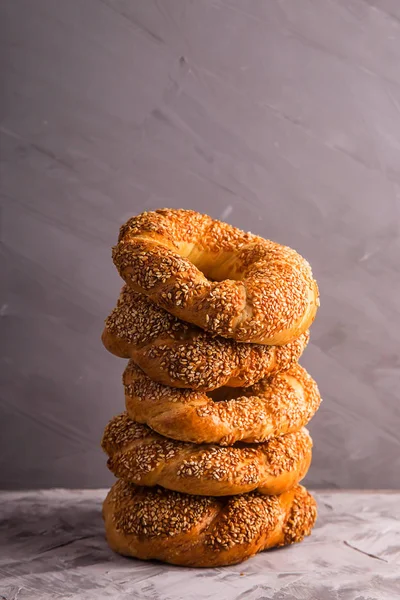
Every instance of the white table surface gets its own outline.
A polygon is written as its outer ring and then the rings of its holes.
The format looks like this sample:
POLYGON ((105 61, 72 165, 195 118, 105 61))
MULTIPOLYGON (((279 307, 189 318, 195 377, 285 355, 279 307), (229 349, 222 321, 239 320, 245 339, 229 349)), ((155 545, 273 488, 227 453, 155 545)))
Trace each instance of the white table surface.
POLYGON ((400 492, 338 492, 320 491, 316 493, 319 506, 319 518, 312 536, 299 545, 263 553, 237 566, 212 569, 189 569, 125 558, 114 554, 105 543, 101 513, 101 503, 106 490, 49 490, 28 492, 0 492, 0 600, 94 599, 187 600, 260 600, 264 599, 335 600, 395 600, 400 597, 400 492))

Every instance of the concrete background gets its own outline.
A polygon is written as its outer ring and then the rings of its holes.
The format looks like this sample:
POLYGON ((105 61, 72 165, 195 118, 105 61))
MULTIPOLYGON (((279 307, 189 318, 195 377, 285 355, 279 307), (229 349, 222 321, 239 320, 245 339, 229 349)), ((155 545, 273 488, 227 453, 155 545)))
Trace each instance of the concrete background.
POLYGON ((109 255, 120 224, 134 213, 163 206, 192 208, 299 249, 311 262, 321 290, 321 307, 303 363, 318 381, 325 401, 310 427, 315 443, 314 461, 307 481, 313 487, 400 488, 399 226, 400 166, 400 4, 395 0, 158 0, 2 0, 0 4, 2 29, 1 221, 1 328, 0 483, 3 488, 104 486, 111 482, 99 444, 102 429, 110 417, 124 408, 120 378, 124 363, 105 352, 100 343, 102 323, 117 298, 120 282, 109 255))

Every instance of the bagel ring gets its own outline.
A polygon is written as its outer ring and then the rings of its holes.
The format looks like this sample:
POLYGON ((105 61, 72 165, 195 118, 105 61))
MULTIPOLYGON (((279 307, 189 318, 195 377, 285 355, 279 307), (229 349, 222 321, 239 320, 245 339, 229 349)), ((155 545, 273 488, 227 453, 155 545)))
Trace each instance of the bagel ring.
POLYGON ((236 564, 267 548, 301 542, 304 537, 310 534, 317 515, 316 502, 303 486, 299 485, 278 496, 265 496, 254 492, 237 496, 219 498, 182 494, 161 488, 143 488, 118 480, 112 487, 103 504, 103 516, 108 544, 115 551, 121 554, 147 560, 155 559, 177 565, 197 567, 214 567, 236 564))
POLYGON ((241 494, 256 490, 260 493, 268 495, 281 494, 296 485, 306 474, 311 463, 312 441, 306 429, 284 435, 256 445, 242 444, 226 447, 207 444, 200 445, 172 440, 158 434, 147 426, 133 421, 124 413, 113 418, 106 427, 102 439, 102 447, 109 457, 107 465, 116 477, 137 485, 150 486, 157 485, 183 493, 217 496, 241 494))
POLYGON ((183 322, 153 303, 145 296, 136 292, 125 285, 116 306, 106 320, 102 338, 104 346, 112 353, 123 358, 131 358, 149 377, 158 382, 173 387, 181 387, 207 391, 223 386, 234 387, 249 386, 264 377, 288 368, 299 359, 308 342, 309 334, 307 331, 294 341, 284 346, 271 346, 255 344, 241 344, 226 338, 214 336, 193 325, 183 322))
POLYGON ((273 437, 300 430, 311 418, 318 408, 321 400, 317 385, 304 368, 296 363, 288 370, 264 379, 247 388, 222 388, 208 393, 165 386, 151 380, 133 361, 129 361, 123 376, 125 391, 126 409, 131 419, 137 422, 146 424, 160 434, 173 439, 196 443, 212 443, 228 446, 240 441, 251 443, 263 442, 273 437))
POLYGON ((292 249, 243 231, 194 211, 186 210, 162 209, 152 212, 145 212, 131 219, 121 227, 118 243, 113 249, 113 260, 122 278, 135 290, 146 295, 159 306, 181 319, 194 324, 209 332, 238 341, 272 345, 284 345, 297 338, 308 329, 314 318, 319 304, 318 289, 308 262, 292 249))

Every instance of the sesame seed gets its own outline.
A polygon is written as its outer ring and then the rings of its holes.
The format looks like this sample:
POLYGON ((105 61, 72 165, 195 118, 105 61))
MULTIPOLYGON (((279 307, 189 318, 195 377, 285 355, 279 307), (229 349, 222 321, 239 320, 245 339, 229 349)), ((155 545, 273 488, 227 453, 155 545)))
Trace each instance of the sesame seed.
POLYGON ((312 496, 301 486, 299 486, 301 493, 294 495, 293 501, 289 516, 285 523, 284 532, 284 538, 281 545, 287 545, 300 542, 304 539, 305 536, 309 535, 317 517, 317 508, 316 503, 312 496))
POLYGON ((113 519, 116 529, 127 534, 144 535, 150 538, 155 537, 176 536, 190 530, 194 524, 206 518, 213 506, 214 502, 212 498, 184 495, 158 488, 148 488, 142 489, 126 483, 122 480, 118 480, 111 490, 110 497, 114 510, 113 519))

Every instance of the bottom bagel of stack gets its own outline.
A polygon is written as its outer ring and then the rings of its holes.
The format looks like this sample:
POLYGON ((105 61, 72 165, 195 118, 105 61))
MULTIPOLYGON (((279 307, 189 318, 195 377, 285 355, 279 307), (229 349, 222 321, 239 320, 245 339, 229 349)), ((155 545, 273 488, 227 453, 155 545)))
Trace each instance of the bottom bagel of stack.
POLYGON ((155 559, 182 566, 205 567, 220 566, 238 563, 267 548, 299 542, 310 533, 316 518, 316 504, 311 495, 298 483, 306 474, 311 461, 312 441, 306 429, 269 439, 265 443, 254 444, 238 443, 227 448, 212 444, 195 444, 170 439, 158 434, 145 425, 136 423, 124 413, 112 419, 105 429, 101 445, 108 456, 108 467, 120 479, 115 483, 104 502, 103 513, 108 543, 118 553, 144 559, 155 559))
POLYGON ((215 497, 184 494, 156 486, 148 488, 136 486, 119 479, 113 486, 104 502, 103 509, 107 541, 112 549, 120 554, 147 560, 152 559, 183 566, 200 567, 213 567, 237 564, 265 549, 299 542, 310 533, 316 518, 316 502, 303 486, 298 485, 280 495, 268 496, 253 492, 235 496, 215 497))

